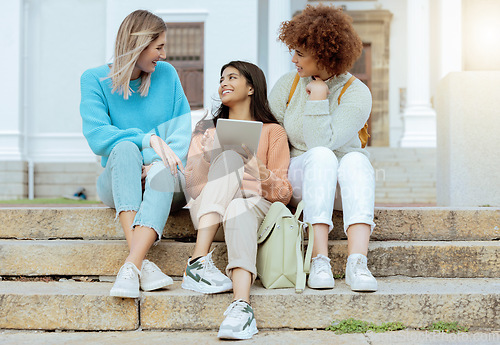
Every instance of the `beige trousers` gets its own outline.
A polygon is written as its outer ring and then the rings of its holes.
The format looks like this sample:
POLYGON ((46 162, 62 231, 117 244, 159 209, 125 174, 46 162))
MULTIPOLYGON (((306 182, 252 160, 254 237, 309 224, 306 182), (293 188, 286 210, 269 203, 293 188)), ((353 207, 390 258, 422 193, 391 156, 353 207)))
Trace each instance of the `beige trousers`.
POLYGON ((239 154, 233 151, 224 151, 212 161, 208 175, 208 181, 201 193, 193 202, 190 208, 190 215, 196 230, 203 231, 199 226, 199 219, 204 215, 211 213, 216 213, 220 216, 218 224, 222 223, 217 232, 214 240, 218 241, 225 240, 227 246, 228 262, 225 273, 231 278, 233 268, 243 268, 252 274, 252 282, 256 277, 257 231, 272 203, 253 192, 244 191, 240 188, 244 170, 243 160, 239 154))

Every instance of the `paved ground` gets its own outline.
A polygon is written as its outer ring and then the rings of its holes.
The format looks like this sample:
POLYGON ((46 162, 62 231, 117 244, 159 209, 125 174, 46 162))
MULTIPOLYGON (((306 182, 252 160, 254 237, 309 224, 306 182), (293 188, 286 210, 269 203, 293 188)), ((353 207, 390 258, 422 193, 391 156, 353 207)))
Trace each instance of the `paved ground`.
MULTIPOLYGON (((440 344, 495 345, 500 343, 500 331, 494 332, 473 332, 452 334, 417 331, 403 331, 395 332, 337 335, 332 332, 322 331, 260 331, 253 339, 237 343, 242 344, 274 344, 278 345, 309 344, 371 345, 403 345, 410 344, 415 345, 440 344)), ((69 344, 73 345, 88 344, 118 344, 122 345, 135 344, 146 344, 150 345, 163 344, 197 344, 195 345, 234 343, 231 341, 220 341, 217 337, 215 331, 199 332, 180 331, 172 332, 147 332, 143 331, 123 332, 77 332, 73 333, 63 332, 59 333, 32 331, 14 331, 0 330, 0 344, 32 345, 41 344, 69 344)))

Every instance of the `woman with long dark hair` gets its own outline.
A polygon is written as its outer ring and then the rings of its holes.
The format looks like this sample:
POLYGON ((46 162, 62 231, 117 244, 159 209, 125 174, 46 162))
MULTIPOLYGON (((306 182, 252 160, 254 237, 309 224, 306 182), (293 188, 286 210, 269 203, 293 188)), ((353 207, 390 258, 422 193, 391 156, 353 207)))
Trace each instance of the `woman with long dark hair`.
POLYGON ((268 106, 266 81, 263 73, 256 65, 246 62, 234 61, 222 66, 219 93, 222 102, 213 119, 203 120, 197 124, 190 147, 186 169, 186 189, 194 201, 189 211, 197 232, 197 240, 192 256, 188 261, 181 287, 203 293, 218 293, 233 289, 234 301, 225 312, 226 317, 220 327, 218 336, 222 338, 237 339, 247 339, 252 337, 257 331, 253 310, 250 304, 250 288, 256 277, 257 230, 273 202, 280 201, 287 204, 293 192, 287 178, 287 169, 289 162, 289 151, 286 133, 273 116, 268 106), (246 154, 242 155, 232 150, 221 152, 214 145, 215 126, 219 119, 231 119, 264 122, 256 156, 246 148, 246 154), (213 263, 210 247, 218 231, 221 222, 228 253, 228 265, 225 271, 227 276, 218 270, 213 263))

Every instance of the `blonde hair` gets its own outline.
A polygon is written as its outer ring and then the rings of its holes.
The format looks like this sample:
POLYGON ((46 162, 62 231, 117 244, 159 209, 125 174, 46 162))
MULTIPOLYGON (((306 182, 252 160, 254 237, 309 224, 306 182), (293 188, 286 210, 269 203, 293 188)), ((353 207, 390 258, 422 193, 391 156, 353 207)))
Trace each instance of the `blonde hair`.
MULTIPOLYGON (((117 92, 123 95, 124 99, 128 99, 133 92, 130 87, 130 81, 134 68, 141 53, 148 47, 150 43, 158 38, 167 28, 165 23, 161 18, 146 10, 137 10, 128 15, 121 24, 118 31, 115 44, 114 57, 114 61, 111 67, 109 77, 112 81, 112 92, 117 92)), ((144 97, 148 94, 150 83, 151 73, 147 73, 141 72, 141 84, 139 88, 140 95, 144 97)))

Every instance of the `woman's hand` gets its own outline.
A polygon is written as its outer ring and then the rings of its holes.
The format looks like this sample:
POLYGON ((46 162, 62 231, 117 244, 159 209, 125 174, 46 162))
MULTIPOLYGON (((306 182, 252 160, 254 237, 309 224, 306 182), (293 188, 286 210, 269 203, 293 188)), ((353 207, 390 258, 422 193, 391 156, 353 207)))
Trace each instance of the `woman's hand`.
POLYGON ((211 155, 213 150, 214 142, 214 136, 210 134, 208 128, 204 133, 202 138, 201 141, 201 148, 203 152, 203 159, 207 162, 211 163, 211 155))
POLYGON ((177 176, 177 166, 179 166, 180 171, 184 174, 184 167, 181 161, 169 146, 159 137, 155 135, 152 135, 150 141, 150 145, 153 150, 159 155, 163 162, 166 167, 170 168, 172 175, 177 176))
POLYGON ((307 84, 306 88, 306 92, 307 92, 309 96, 309 100, 325 100, 330 92, 326 83, 318 77, 316 77, 312 76, 313 80, 307 84))
POLYGON ((242 146, 247 156, 241 155, 243 159, 244 163, 245 172, 249 173, 252 176, 260 180, 265 180, 269 177, 271 172, 261 160, 255 155, 243 144, 242 146))

